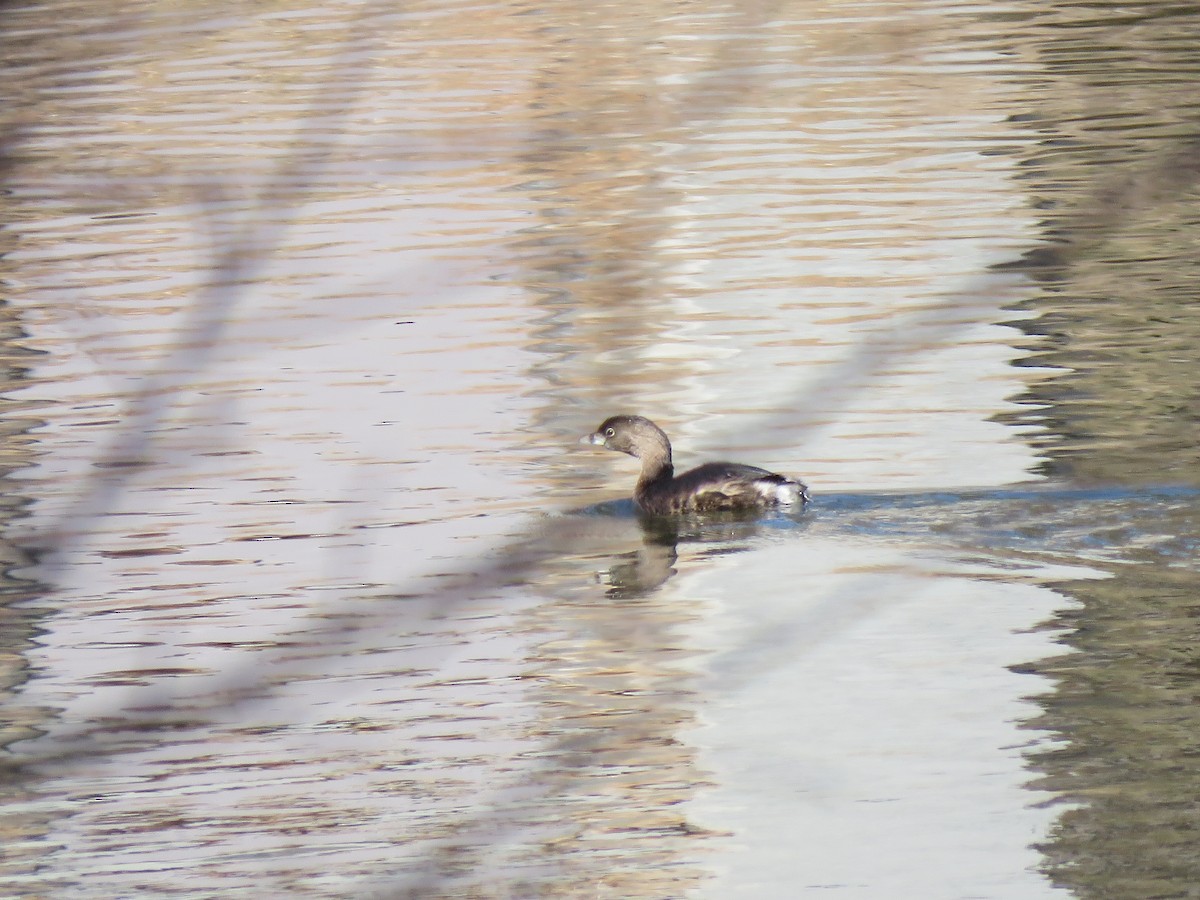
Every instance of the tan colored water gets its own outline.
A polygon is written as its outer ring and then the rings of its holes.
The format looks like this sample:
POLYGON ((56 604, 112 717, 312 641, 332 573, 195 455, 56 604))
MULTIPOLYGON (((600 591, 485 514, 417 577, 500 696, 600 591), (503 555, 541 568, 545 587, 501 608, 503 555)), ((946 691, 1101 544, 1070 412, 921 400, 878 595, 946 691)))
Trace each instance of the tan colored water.
POLYGON ((1030 275, 1003 268, 1042 236, 1018 167, 1041 138, 1022 121, 1037 54, 1013 52, 1005 22, 1021 4, 412 4, 280 3, 259 9, 224 3, 29 6, 11 11, 3 41, 13 93, 6 258, 10 370, 9 492, 31 502, 8 526, 13 612, 5 659, 11 761, 0 884, 13 896, 611 896, 1066 897, 1040 868, 1059 810, 1029 786, 1028 754, 1054 750, 1051 730, 1027 727, 1053 683, 1028 665, 1063 650, 1047 620, 1076 603, 1052 586, 1101 578, 1114 549, 1091 542, 1092 506, 1031 501, 1029 531, 1010 524, 999 489, 1041 479, 1043 421, 1008 424, 1056 372, 1011 361, 1027 352, 1014 309, 1037 295, 1030 275), (726 455, 805 477, 818 500, 805 516, 648 528, 617 503, 632 490, 633 463, 576 445, 575 438, 618 410, 650 415, 671 433, 680 464, 726 455))

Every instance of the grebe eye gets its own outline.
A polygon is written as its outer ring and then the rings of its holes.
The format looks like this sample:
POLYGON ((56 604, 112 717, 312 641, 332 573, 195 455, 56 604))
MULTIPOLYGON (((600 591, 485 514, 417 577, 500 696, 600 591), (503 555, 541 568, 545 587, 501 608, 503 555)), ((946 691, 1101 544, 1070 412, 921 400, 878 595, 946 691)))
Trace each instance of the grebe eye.
POLYGON ((614 428, 610 427, 605 430, 605 435, 610 438, 615 436, 615 432, 614 428))

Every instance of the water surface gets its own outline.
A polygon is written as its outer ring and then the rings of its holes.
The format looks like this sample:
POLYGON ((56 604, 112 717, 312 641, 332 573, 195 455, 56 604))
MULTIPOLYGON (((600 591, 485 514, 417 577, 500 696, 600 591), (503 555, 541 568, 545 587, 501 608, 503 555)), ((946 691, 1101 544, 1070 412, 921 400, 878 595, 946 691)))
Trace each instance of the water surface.
POLYGON ((1169 894, 1193 885, 1190 740, 1196 515, 1189 305, 1194 114, 1185 61, 1193 16, 1050 4, 582 6, 324 4, 86 7, 68 2, 16 6, 6 20, 5 384, 5 545, 6 851, 0 878, 12 896, 210 895, 245 890, 325 896, 889 896, 1013 898, 1169 894), (616 411, 648 414, 670 432, 681 465, 724 454, 805 477, 817 500, 805 513, 744 520, 642 522, 628 503, 634 464, 574 442, 616 411))

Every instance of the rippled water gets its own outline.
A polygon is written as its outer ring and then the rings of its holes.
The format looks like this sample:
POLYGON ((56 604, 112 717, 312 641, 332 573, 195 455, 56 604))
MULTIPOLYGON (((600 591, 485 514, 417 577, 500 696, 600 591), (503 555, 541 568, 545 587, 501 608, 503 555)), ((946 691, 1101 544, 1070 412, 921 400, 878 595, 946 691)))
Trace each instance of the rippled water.
POLYGON ((336 896, 903 897, 1186 896, 1196 882, 1194 770, 1196 489, 1194 396, 1195 14, 1186 8, 1002 4, 405 5, 87 5, 66 2, 13 6, 6 16, 4 306, 5 733, 3 890, 14 896, 281 894, 336 896), (574 441, 614 411, 648 414, 670 432, 680 464, 726 455, 805 477, 817 500, 806 512, 756 520, 642 522, 629 504, 634 464, 574 441))

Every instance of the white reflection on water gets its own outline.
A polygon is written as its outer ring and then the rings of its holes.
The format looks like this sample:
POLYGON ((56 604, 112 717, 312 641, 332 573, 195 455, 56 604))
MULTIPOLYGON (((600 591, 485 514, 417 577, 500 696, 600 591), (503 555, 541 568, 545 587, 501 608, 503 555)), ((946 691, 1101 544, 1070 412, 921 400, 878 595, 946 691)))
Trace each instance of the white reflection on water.
POLYGON ((1036 687, 1007 668, 1015 659, 1034 660, 1062 652, 1052 633, 1027 630, 1068 603, 1062 595, 1036 584, 958 576, 949 561, 862 537, 810 535, 800 547, 777 543, 758 552, 750 565, 715 565, 678 588, 709 612, 695 623, 695 642, 714 651, 703 684, 702 726, 688 737, 701 748, 698 762, 715 784, 690 803, 696 822, 732 832, 729 852, 719 859, 719 877, 704 887, 705 896, 777 896, 820 888, 844 897, 877 897, 880 884, 896 896, 1062 897, 1039 873, 1040 855, 1027 842, 1046 832, 1061 809, 1014 802, 1029 779, 1023 754, 1039 742, 1038 734, 1019 731, 1019 723, 1037 711, 1027 700, 1036 687))
MULTIPOLYGON (((509 4, 379 15, 371 68, 344 73, 282 67, 314 53, 313 30, 342 36, 361 9, 296 9, 295 23, 233 20, 217 40, 174 32, 170 59, 101 34, 129 68, 46 88, 44 116, 13 179, 24 241, 6 260, 29 345, 46 353, 22 399, 41 404, 37 466, 21 476, 34 505, 14 535, 42 550, 41 627, 19 701, 46 734, 14 748, 28 763, 25 800, 8 808, 23 841, 3 872, 15 890, 85 893, 307 889, 335 897, 362 889, 525 894, 603 889, 627 897, 845 880, 848 832, 924 834, 957 863, 952 873, 897 854, 853 876, 886 894, 920 883, 928 898, 955 891, 972 877, 1012 892, 1038 888, 1028 847, 1048 820, 1019 788, 1020 698, 1042 688, 1002 668, 1046 652, 1045 641, 1021 636, 1061 600, 1047 591, 912 569, 934 549, 924 538, 880 546, 801 528, 737 532, 722 542, 653 544, 629 521, 537 516, 628 492, 625 462, 581 455, 570 438, 617 408, 655 415, 676 435, 680 459, 727 453, 802 476, 821 489, 1006 483, 1026 476, 1035 456, 991 418, 1032 374, 1009 368, 1003 308, 1022 296, 1019 280, 977 274, 1015 251, 1030 228, 1005 160, 981 152, 1008 138, 996 57, 923 52, 898 4, 859 9, 860 22, 813 7, 780 22, 733 9, 679 21, 623 6, 529 11, 509 4), (271 180, 319 113, 337 118, 309 184, 271 180), (775 770, 781 748, 796 748, 809 793, 766 792, 751 773, 775 770), (133 422, 140 467, 113 468, 112 448, 133 422), (719 52, 661 54, 640 36, 715 45, 719 52), (901 786, 895 758, 863 748, 893 748, 924 781, 901 786), (764 665, 730 694, 731 670, 748 655, 764 665), (621 593, 612 574, 640 568, 644 583, 621 593), (897 684, 927 696, 919 711, 897 701, 897 684), (110 180, 95 195, 78 190, 84 175, 110 180), (221 313, 194 303, 206 284, 221 313)), ((921 41, 958 43, 962 10, 923 21, 921 41)))

